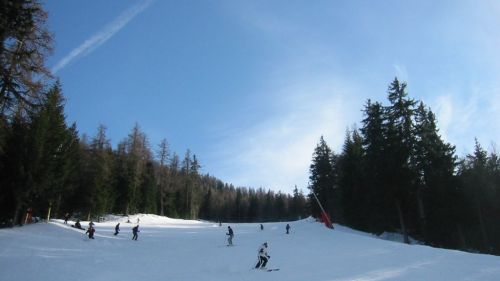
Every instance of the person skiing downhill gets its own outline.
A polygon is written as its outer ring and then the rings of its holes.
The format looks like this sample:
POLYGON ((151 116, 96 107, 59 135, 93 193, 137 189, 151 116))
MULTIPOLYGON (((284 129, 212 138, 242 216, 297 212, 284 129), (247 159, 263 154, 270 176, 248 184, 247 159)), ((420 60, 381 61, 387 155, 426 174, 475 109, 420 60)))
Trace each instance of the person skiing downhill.
POLYGON ((88 234, 89 239, 94 239, 94 235, 95 229, 91 226, 89 226, 88 231, 87 229, 86 234, 88 234))
POLYGON ((138 232, 140 232, 138 228, 139 228, 139 225, 135 226, 132 230, 133 234, 133 236, 132 240, 136 240, 137 241, 138 236, 138 232))
POLYGON ((265 269, 266 267, 266 265, 270 257, 267 252, 267 248, 268 246, 267 242, 266 242, 262 244, 258 251, 258 261, 255 267, 257 269, 265 269))
POLYGON ((120 227, 120 223, 118 223, 115 227, 115 231, 114 235, 116 236, 118 234, 120 230, 119 225, 120 227))
POLYGON ((228 226, 228 232, 226 234, 228 237, 228 246, 232 246, 233 244, 232 245, 232 240, 234 236, 234 233, 230 226, 228 226))

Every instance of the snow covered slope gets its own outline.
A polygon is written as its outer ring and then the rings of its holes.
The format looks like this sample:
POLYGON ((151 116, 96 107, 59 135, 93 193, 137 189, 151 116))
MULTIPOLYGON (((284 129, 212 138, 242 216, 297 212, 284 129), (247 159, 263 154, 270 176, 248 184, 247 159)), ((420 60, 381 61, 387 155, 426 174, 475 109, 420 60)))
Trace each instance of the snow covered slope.
MULTIPOLYGON (((183 280, 246 281, 266 280, 281 281, 345 281, 349 280, 366 281, 389 280, 500 280, 500 257, 445 250, 416 245, 408 245, 382 240, 338 226, 332 231, 310 220, 291 222, 291 234, 285 235, 285 223, 265 223, 263 232, 257 224, 230 224, 235 233, 234 247, 226 247, 226 234, 228 223, 221 227, 212 223, 171 219, 152 215, 130 216, 131 223, 126 223, 127 218, 111 216, 107 222, 96 223, 96 240, 89 240, 82 231, 64 225, 58 220, 48 223, 40 223, 17 228, 0 230, 0 281, 56 281, 60 280, 125 281, 179 281, 183 280), (268 272, 252 269, 256 261, 257 249, 264 242, 268 242, 271 258, 267 268, 280 268, 280 271, 268 272), (132 241, 131 229, 140 217, 140 231, 138 241, 132 241), (121 221, 121 234, 114 236, 114 225, 121 221)), ((89 222, 82 222, 85 228, 89 222)))

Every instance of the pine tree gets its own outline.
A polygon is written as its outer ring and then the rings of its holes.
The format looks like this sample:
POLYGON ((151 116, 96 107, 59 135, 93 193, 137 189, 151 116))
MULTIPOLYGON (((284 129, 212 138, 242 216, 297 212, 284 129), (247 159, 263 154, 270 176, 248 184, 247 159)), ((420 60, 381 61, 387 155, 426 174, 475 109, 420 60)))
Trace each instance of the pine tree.
POLYGON ((30 203, 30 196, 32 184, 32 178, 30 174, 30 156, 27 148, 30 144, 29 140, 30 124, 21 114, 17 114, 12 119, 9 129, 4 136, 5 142, 3 152, 0 156, 0 163, 2 163, 0 182, 0 206, 1 210, 0 217, 0 222, 8 222, 16 224, 21 223, 21 212, 28 208, 30 203))
POLYGON ((413 114, 415 101, 408 97, 406 90, 406 83, 400 83, 396 77, 389 87, 388 92, 388 98, 390 105, 386 108, 387 124, 387 142, 389 146, 386 155, 389 160, 388 165, 384 179, 388 194, 388 200, 386 208, 397 210, 397 214, 401 231, 404 235, 406 244, 408 242, 408 233, 416 227, 412 223, 416 221, 416 201, 412 196, 415 192, 416 187, 414 183, 415 176, 412 165, 412 157, 414 149, 415 139, 413 128, 413 114))
POLYGON ((365 214, 367 218, 369 231, 375 233, 381 233, 390 228, 388 224, 386 203, 387 197, 386 193, 387 191, 384 187, 384 179, 383 175, 387 174, 386 169, 388 160, 385 156, 388 146, 386 139, 385 113, 382 105, 378 102, 372 103, 369 99, 365 106, 364 113, 365 117, 362 121, 363 125, 361 129, 365 156, 364 165, 364 177, 366 184, 366 195, 369 199, 366 203, 369 211, 365 214))
POLYGON ((106 128, 104 125, 100 125, 97 130, 96 136, 92 139, 88 149, 87 177, 87 186, 83 187, 86 189, 80 191, 82 198, 84 198, 85 209, 89 210, 88 213, 88 217, 93 216, 99 216, 114 209, 116 193, 114 186, 115 187, 116 176, 113 171, 115 170, 114 165, 115 163, 110 141, 106 136, 106 128))
POLYGON ((168 174, 167 161, 169 161, 170 154, 169 147, 167 140, 163 139, 159 145, 157 153, 157 158, 159 162, 158 173, 158 187, 159 193, 160 215, 165 215, 165 210, 167 190, 168 185, 167 180, 168 174))
POLYGON ((455 207, 455 203, 459 201, 458 194, 455 190, 454 172, 456 164, 455 150, 453 146, 444 142, 439 135, 436 123, 435 117, 431 110, 427 110, 422 102, 421 102, 415 112, 415 131, 416 141, 413 161, 417 176, 417 198, 419 218, 419 223, 421 227, 420 235, 424 240, 441 246, 452 247, 458 247, 458 238, 453 243, 449 237, 449 233, 455 233, 459 210, 455 207))
POLYGON ((35 208, 40 209, 48 208, 48 213, 54 206, 53 214, 58 215, 59 208, 63 197, 67 196, 67 192, 74 189, 74 185, 70 184, 68 181, 72 172, 78 172, 73 169, 74 162, 71 159, 73 154, 78 150, 78 143, 76 127, 71 130, 66 126, 64 111, 64 101, 59 84, 55 84, 48 92, 40 110, 34 114, 32 118, 33 122, 30 137, 31 142, 30 146, 30 172, 33 182, 31 194, 34 198, 35 208))
MULTIPOLYGON (((334 180, 332 174, 334 169, 331 161, 332 153, 322 135, 314 151, 312 163, 310 166, 309 188, 311 193, 315 193, 317 197, 330 217, 332 217, 334 180)), ((313 216, 319 217, 321 212, 320 208, 317 204, 313 196, 310 193, 311 211, 313 216)))
MULTIPOLYGON (((488 169, 488 164, 489 158, 487 152, 484 150, 476 139, 474 153, 468 155, 462 164, 459 171, 459 175, 463 183, 463 189, 466 205, 468 217, 466 218, 466 222, 469 228, 467 235, 474 248, 479 249, 484 252, 490 253, 494 251, 494 247, 491 238, 491 230, 489 215, 498 206, 498 202, 494 201, 496 193, 495 186, 499 186, 493 182, 488 169)), ((495 224, 496 219, 490 221, 495 224)))
POLYGON ((342 153, 339 158, 339 185, 341 192, 343 215, 347 224, 361 230, 368 230, 368 225, 366 213, 369 213, 368 205, 369 198, 365 186, 363 170, 364 158, 363 141, 360 135, 356 129, 351 132, 347 131, 342 153))
POLYGON ((0 116, 12 116, 20 112, 30 112, 40 105, 41 97, 45 94, 44 89, 46 80, 51 76, 45 65, 45 59, 52 51, 52 38, 45 25, 47 14, 40 3, 35 0, 5 0, 0 2, 0 112, 0 116))
POLYGON ((151 158, 151 153, 149 149, 149 146, 146 135, 141 131, 139 125, 136 124, 129 135, 125 143, 127 163, 127 193, 127 202, 126 213, 134 213, 140 211, 141 197, 141 188, 144 179, 143 174, 146 169, 146 165, 151 158))

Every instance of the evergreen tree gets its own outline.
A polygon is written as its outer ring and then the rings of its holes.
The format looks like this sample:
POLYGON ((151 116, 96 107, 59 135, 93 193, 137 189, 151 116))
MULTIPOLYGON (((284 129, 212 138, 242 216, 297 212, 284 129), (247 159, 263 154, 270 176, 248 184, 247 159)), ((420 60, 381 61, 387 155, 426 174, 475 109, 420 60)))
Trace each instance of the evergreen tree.
POLYGON ((8 225, 21 223, 21 213, 30 206, 30 199, 32 180, 29 163, 30 157, 27 147, 31 144, 29 142, 30 124, 22 115, 18 114, 13 117, 9 130, 5 133, 5 142, 3 152, 0 156, 0 162, 2 165, 0 181, 0 221, 2 224, 7 223, 8 225))
POLYGON ((92 139, 88 149, 88 162, 86 170, 88 179, 87 180, 87 184, 81 194, 88 213, 87 217, 94 216, 99 216, 109 211, 113 210, 116 196, 115 185, 116 176, 113 172, 115 168, 113 166, 115 163, 110 141, 106 136, 106 127, 103 125, 99 125, 96 136, 92 139))
POLYGON ((160 215, 164 215, 165 213, 166 198, 167 194, 168 180, 168 173, 167 162, 170 156, 169 146, 167 140, 163 139, 159 145, 157 153, 157 158, 159 162, 158 173, 158 183, 159 197, 160 211, 160 215))
POLYGON ((366 202, 368 211, 366 214, 369 232, 380 233, 390 228, 386 219, 387 210, 385 201, 387 200, 386 191, 383 187, 384 183, 383 175, 387 174, 386 169, 387 165, 386 161, 388 161, 385 155, 388 149, 386 139, 385 113, 382 105, 378 102, 372 103, 369 99, 365 106, 364 113, 365 117, 362 121, 363 125, 361 129, 365 157, 364 164, 364 177, 366 184, 366 197, 370 199, 366 202))
POLYGON ((448 237, 450 233, 456 233, 456 224, 459 219, 457 216, 460 211, 454 206, 459 199, 459 194, 456 192, 454 176, 454 172, 456 164, 455 150, 453 146, 444 142, 439 135, 434 114, 423 105, 422 101, 415 112, 415 133, 416 137, 415 152, 413 159, 415 162, 412 166, 415 168, 417 176, 417 199, 419 215, 419 220, 421 228, 420 233, 420 237, 429 242, 434 243, 440 246, 451 247, 458 247, 458 238, 453 243, 448 237))
POLYGON ((74 185, 68 182, 71 172, 76 173, 71 160, 73 155, 78 149, 78 141, 76 133, 76 126, 72 130, 68 129, 65 121, 64 108, 64 99, 61 92, 59 84, 55 84, 47 93, 40 111, 34 114, 30 138, 31 142, 30 149, 30 173, 33 181, 32 190, 32 195, 36 204, 34 207, 39 210, 47 208, 49 213, 54 206, 53 214, 58 215, 60 205, 62 198, 68 195, 67 193, 74 189, 74 185))
POLYGON ((35 0, 5 0, 0 2, 0 112, 0 116, 12 116, 18 112, 31 112, 42 100, 46 81, 51 75, 45 66, 45 59, 52 49, 52 38, 45 25, 47 14, 40 3, 35 0))
POLYGON ((346 223, 358 229, 364 230, 368 230, 367 213, 369 213, 368 205, 369 198, 365 188, 363 169, 364 158, 363 141, 360 135, 356 129, 351 132, 347 131, 342 153, 339 158, 339 185, 341 192, 341 196, 343 209, 343 213, 346 223))
POLYGON ((152 161, 148 161, 145 166, 144 172, 142 173, 141 188, 140 192, 141 196, 140 206, 139 207, 139 211, 145 213, 157 213, 157 202, 156 198, 158 197, 158 191, 156 187, 155 169, 154 165, 152 161))
POLYGON ((127 202, 126 213, 134 213, 139 211, 142 198, 141 197, 141 188, 144 179, 143 174, 146 168, 146 165, 151 158, 151 154, 146 136, 140 129, 139 125, 136 124, 129 135, 125 143, 127 163, 127 188, 126 186, 127 202))
POLYGON ((498 239, 493 238, 491 234, 497 219, 492 216, 498 208, 498 204, 495 200, 498 196, 499 185, 498 182, 494 182, 495 178, 490 176, 493 174, 489 169, 488 163, 490 160, 487 153, 476 139, 474 153, 467 156, 459 170, 459 175, 463 183, 463 191, 467 210, 465 220, 468 227, 466 235, 471 246, 484 252, 491 253, 496 251, 500 253, 500 248, 497 243, 498 239))
POLYGON ((290 219, 293 220, 301 219, 305 217, 306 217, 307 213, 306 212, 306 199, 303 193, 297 189, 296 185, 293 191, 293 195, 290 206, 290 215, 291 215, 290 219))
MULTIPOLYGON (((309 188, 311 193, 315 193, 317 197, 330 217, 332 217, 333 197, 334 180, 332 175, 333 171, 333 166, 331 162, 332 152, 324 140, 323 136, 321 136, 320 140, 315 149, 313 155, 312 163, 310 166, 309 188)), ((311 194, 310 197, 311 211, 313 216, 319 217, 321 212, 320 208, 311 194)))

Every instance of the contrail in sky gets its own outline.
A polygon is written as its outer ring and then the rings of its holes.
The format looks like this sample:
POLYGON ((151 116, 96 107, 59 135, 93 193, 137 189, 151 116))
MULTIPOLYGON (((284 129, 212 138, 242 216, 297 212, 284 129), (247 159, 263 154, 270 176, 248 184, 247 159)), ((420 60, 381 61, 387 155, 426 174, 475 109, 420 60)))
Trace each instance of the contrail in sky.
POLYGON ((88 39, 84 41, 81 45, 74 49, 67 55, 58 62, 52 69, 52 74, 56 74, 60 70, 64 68, 69 63, 78 58, 86 55, 90 53, 98 47, 103 44, 124 27, 134 18, 149 7, 154 0, 147 0, 131 7, 124 12, 113 21, 101 30, 88 39))

